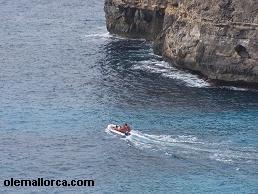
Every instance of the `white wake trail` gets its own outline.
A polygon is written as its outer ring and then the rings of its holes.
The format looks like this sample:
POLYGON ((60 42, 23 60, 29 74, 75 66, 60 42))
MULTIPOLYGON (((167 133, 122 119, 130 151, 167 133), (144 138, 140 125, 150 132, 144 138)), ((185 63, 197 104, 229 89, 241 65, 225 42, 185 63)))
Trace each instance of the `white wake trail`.
POLYGON ((188 135, 189 136, 183 135, 176 136, 168 135, 155 135, 143 133, 134 129, 131 133, 131 135, 123 139, 139 149, 143 150, 148 149, 148 150, 157 151, 162 154, 176 156, 182 158, 190 158, 197 159, 201 158, 215 160, 220 162, 229 163, 257 163, 258 159, 258 152, 257 148, 240 148, 230 144, 227 142, 214 142, 204 141, 194 136, 188 135))

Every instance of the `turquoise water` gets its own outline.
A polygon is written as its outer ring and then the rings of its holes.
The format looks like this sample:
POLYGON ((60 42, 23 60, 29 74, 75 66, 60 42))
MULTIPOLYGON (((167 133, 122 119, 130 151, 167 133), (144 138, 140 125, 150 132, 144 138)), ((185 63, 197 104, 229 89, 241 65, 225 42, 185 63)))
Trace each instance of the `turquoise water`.
POLYGON ((0 152, 1 193, 131 193, 258 193, 258 92, 235 87, 214 87, 194 75, 172 68, 159 57, 153 54, 150 43, 143 40, 129 40, 110 35, 106 32, 103 8, 103 1, 84 0, 67 1, 0 1, 0 16, 1 20, 0 41, 0 152), (3 187, 3 179, 16 178, 35 178, 39 177, 59 179, 94 179, 96 186, 92 188, 13 188, 3 187), (108 124, 128 122, 134 129, 132 136, 125 139, 112 135, 105 130, 108 124))

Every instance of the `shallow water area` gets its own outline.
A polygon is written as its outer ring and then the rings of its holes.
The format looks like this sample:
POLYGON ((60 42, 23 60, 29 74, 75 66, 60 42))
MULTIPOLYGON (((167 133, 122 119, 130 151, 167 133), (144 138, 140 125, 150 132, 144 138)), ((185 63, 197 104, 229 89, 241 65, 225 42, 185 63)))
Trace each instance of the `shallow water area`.
POLYGON ((66 188, 51 187, 35 188, 18 188, 0 187, 0 193, 32 193, 36 192, 47 193, 114 193, 141 193, 145 192, 164 193, 258 193, 258 92, 239 88, 215 87, 193 74, 174 68, 153 53, 150 43, 143 40, 126 39, 111 35, 106 30, 103 8, 104 2, 91 0, 59 1, 39 1, 15 0, 11 1, 0 1, 0 18, 2 18, 0 36, 0 163, 1 180, 12 178, 35 178, 39 177, 59 179, 95 179, 96 186, 91 188, 72 187, 66 188), (133 128, 132 136, 121 138, 106 131, 108 124, 121 124, 127 121, 133 128))

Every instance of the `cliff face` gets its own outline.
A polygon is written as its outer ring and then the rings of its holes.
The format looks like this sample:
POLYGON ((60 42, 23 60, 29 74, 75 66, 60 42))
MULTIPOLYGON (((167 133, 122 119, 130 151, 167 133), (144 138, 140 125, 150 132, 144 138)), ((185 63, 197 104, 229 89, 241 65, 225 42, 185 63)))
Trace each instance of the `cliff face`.
POLYGON ((226 82, 250 84, 258 85, 258 0, 157 0, 106 0, 105 4, 105 8, 107 23, 107 27, 110 32, 125 36, 137 38, 144 38, 154 41, 154 51, 158 54, 162 55, 166 60, 171 61, 173 65, 191 70, 200 73, 210 79, 226 82))
POLYGON ((105 0, 105 8, 107 28, 109 32, 133 38, 144 38, 148 40, 153 40, 159 33, 163 29, 163 25, 165 10, 166 5, 160 6, 155 8, 151 2, 152 1, 136 1, 130 0, 132 1, 114 0, 105 0))

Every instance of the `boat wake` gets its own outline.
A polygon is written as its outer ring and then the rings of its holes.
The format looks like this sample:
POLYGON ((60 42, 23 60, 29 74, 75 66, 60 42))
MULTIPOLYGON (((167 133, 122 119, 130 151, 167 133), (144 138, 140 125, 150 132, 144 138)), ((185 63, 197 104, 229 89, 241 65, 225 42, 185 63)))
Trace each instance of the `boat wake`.
MULTIPOLYGON (((194 136, 188 136, 182 135, 178 136, 168 135, 154 135, 142 133, 134 129, 129 137, 121 138, 129 143, 139 149, 152 151, 169 156, 177 158, 186 159, 194 159, 199 158, 214 160, 219 161, 225 163, 242 163, 257 164, 258 160, 258 152, 257 148, 251 147, 238 147, 229 142, 211 142, 201 140, 194 136)), ((106 133, 110 133, 107 129, 106 133)))

